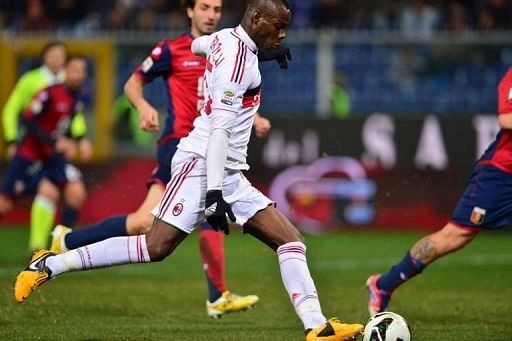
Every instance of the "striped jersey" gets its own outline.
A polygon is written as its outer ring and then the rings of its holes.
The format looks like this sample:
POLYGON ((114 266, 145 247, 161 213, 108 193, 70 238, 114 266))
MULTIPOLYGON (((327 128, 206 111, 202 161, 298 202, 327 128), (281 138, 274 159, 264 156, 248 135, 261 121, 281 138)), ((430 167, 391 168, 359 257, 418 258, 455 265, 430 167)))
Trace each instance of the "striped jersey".
MULTIPOLYGON (((506 129, 501 129, 498 133, 496 139, 488 148, 482 157, 478 162, 479 165, 490 165, 509 173, 512 173, 512 130, 506 129)), ((507 72, 498 85, 498 115, 508 114, 512 114, 512 68, 509 68, 507 72)))
POLYGON ((194 122, 194 128, 187 138, 182 139, 177 147, 181 150, 195 153, 205 157, 213 119, 217 116, 225 118, 233 123, 224 128, 230 133, 228 145, 227 159, 225 167, 231 169, 248 169, 249 167, 246 161, 248 144, 255 115, 260 105, 260 95, 261 75, 259 69, 256 45, 241 26, 234 28, 225 29, 207 36, 198 38, 197 43, 206 55, 206 69, 204 73, 204 103, 199 116, 194 122))
POLYGON ((193 38, 190 32, 179 36, 174 39, 165 39, 157 44, 142 64, 138 66, 134 73, 143 83, 148 83, 159 77, 164 79, 168 101, 168 114, 159 143, 163 143, 170 139, 179 139, 188 135, 193 126, 194 119, 198 116, 203 100, 203 75, 205 68, 205 58, 195 56, 190 49, 193 38))

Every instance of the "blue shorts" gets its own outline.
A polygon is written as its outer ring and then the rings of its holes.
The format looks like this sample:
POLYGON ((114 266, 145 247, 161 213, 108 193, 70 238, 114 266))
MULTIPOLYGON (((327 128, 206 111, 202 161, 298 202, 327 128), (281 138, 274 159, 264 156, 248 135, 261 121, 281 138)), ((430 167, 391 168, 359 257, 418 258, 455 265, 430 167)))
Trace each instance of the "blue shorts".
POLYGON ((471 175, 465 191, 459 201, 451 218, 452 222, 463 227, 467 227, 477 229, 496 229, 509 226, 512 220, 512 174, 500 170, 491 166, 476 166, 471 175))
POLYGON ((44 178, 48 179, 57 186, 62 187, 68 182, 73 181, 80 180, 82 176, 79 170, 60 155, 54 155, 49 159, 44 161, 38 160, 30 160, 16 154, 10 162, 7 171, 6 176, 2 188, 2 192, 7 196, 12 199, 22 196, 36 193, 39 182, 44 178))
POLYGON ((147 188, 156 183, 161 184, 165 189, 165 186, 171 177, 171 166, 172 158, 177 150, 177 146, 179 142, 179 139, 168 139, 170 140, 164 141, 157 146, 157 159, 158 165, 153 171, 150 177, 147 182, 147 188))

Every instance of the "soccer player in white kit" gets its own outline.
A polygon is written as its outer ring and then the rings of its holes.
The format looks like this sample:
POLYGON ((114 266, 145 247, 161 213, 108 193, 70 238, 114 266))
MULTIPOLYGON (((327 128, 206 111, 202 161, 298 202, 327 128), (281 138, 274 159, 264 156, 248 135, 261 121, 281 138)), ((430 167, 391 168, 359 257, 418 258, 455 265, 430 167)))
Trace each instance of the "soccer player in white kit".
POLYGON ((194 128, 187 138, 182 138, 172 161, 172 177, 159 204, 152 212, 155 217, 151 231, 145 235, 112 238, 58 255, 42 250, 35 253, 29 264, 17 277, 14 290, 14 298, 20 303, 42 284, 64 272, 79 271, 131 263, 144 263, 164 260, 192 232, 197 224, 205 219, 217 230, 228 232, 227 214, 232 223, 262 241, 277 252, 282 279, 296 312, 304 325, 307 340, 349 340, 360 334, 364 327, 359 324, 345 324, 334 318, 328 321, 322 313, 316 289, 308 268, 306 258, 306 249, 301 233, 275 207, 272 201, 252 186, 241 172, 249 168, 246 162, 247 147, 255 114, 259 107, 261 78, 258 65, 258 50, 279 49, 291 17, 289 5, 286 0, 249 0, 240 26, 195 39, 191 49, 196 53, 206 53, 207 65, 205 72, 205 103, 200 115, 194 122, 194 128))

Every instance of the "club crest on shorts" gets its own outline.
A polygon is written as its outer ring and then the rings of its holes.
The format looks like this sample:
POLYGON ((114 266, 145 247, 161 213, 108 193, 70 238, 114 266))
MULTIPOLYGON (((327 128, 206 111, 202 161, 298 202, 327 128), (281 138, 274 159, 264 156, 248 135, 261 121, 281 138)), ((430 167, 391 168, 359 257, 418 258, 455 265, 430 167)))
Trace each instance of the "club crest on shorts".
POLYGON ((183 204, 181 203, 177 203, 174 207, 172 213, 175 216, 177 216, 181 214, 183 210, 183 204))
POLYGON ((484 220, 486 213, 486 209, 485 209, 478 207, 475 206, 473 209, 472 214, 471 212, 470 220, 473 224, 478 225, 482 224, 484 220))

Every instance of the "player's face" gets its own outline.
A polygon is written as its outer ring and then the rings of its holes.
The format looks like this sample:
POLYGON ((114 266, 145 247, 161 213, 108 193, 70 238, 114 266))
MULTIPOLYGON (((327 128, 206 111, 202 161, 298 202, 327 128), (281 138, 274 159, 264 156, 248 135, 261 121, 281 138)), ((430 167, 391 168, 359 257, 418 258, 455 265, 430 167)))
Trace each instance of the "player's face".
POLYGON ((47 50, 43 57, 43 62, 51 71, 55 73, 59 71, 64 65, 66 61, 67 55, 66 50, 64 46, 56 45, 47 50))
POLYGON ((222 4, 222 0, 196 0, 194 8, 188 8, 187 13, 191 21, 191 28, 193 36, 198 36, 212 33, 216 31, 218 23, 221 17, 222 4))
POLYGON ((75 90, 79 88, 87 77, 87 65, 85 60, 81 59, 74 59, 69 61, 66 67, 66 83, 68 87, 75 90))
POLYGON ((280 47, 281 41, 285 39, 286 35, 285 31, 290 22, 291 16, 290 10, 283 6, 278 6, 277 10, 270 12, 257 12, 252 21, 255 42, 259 48, 265 49, 275 47, 280 47))

